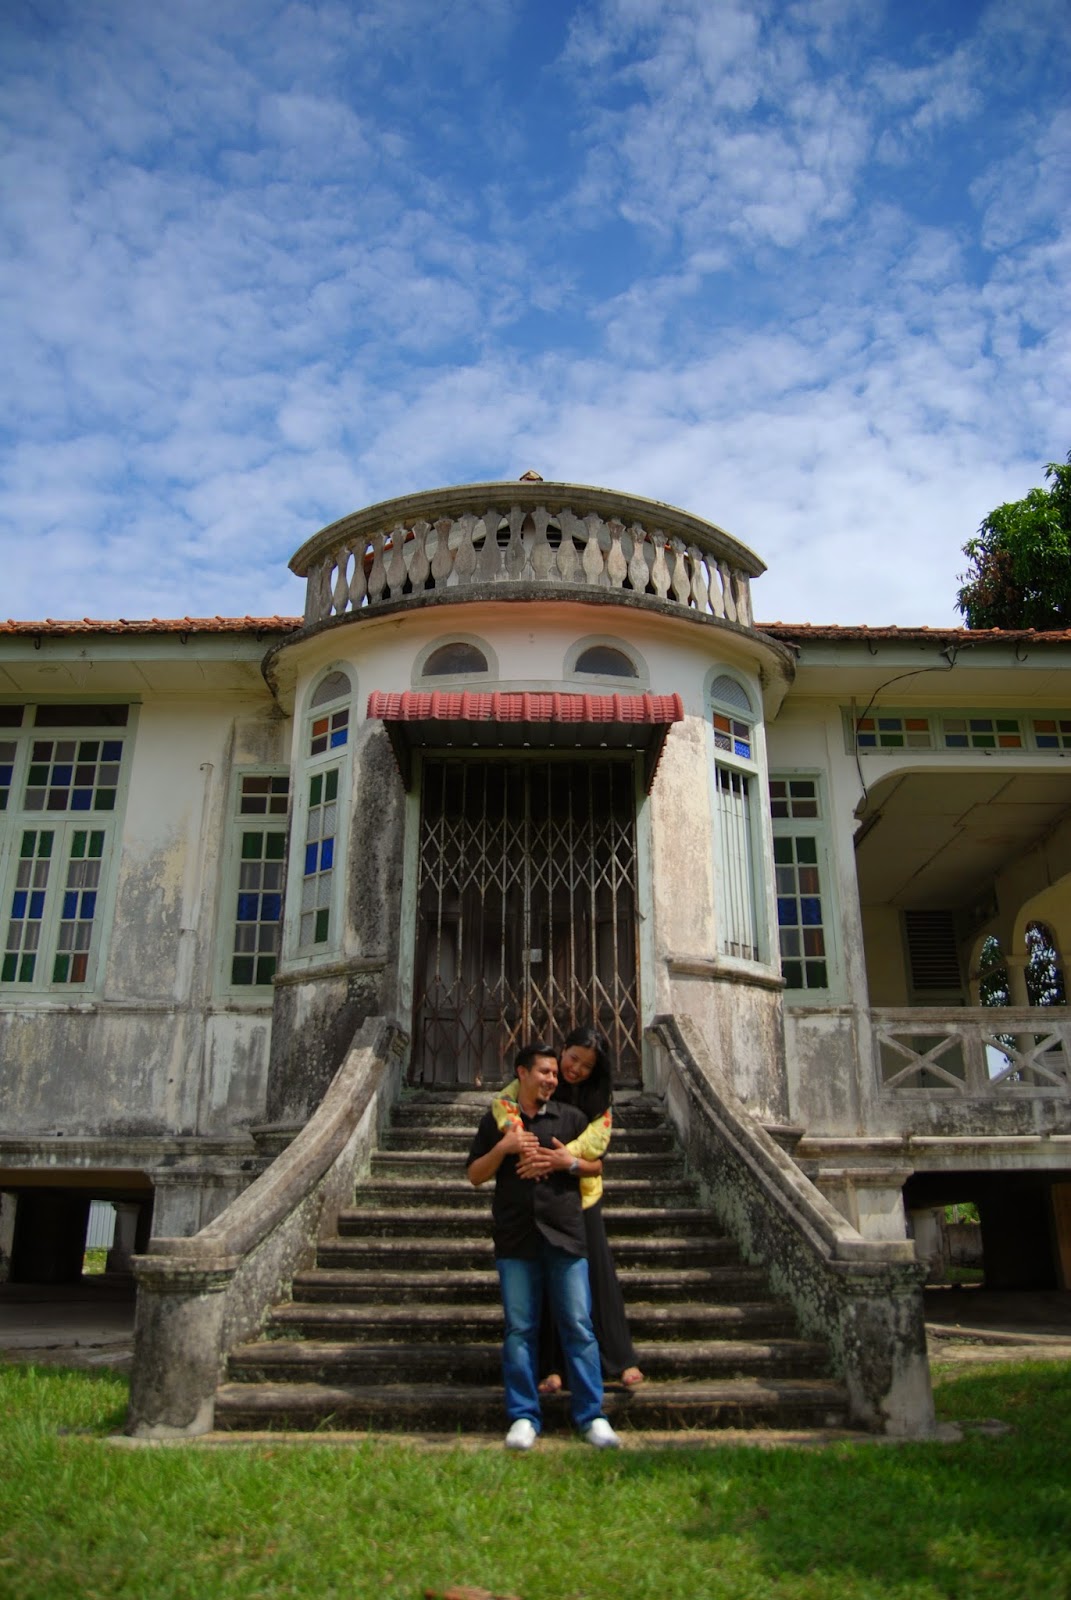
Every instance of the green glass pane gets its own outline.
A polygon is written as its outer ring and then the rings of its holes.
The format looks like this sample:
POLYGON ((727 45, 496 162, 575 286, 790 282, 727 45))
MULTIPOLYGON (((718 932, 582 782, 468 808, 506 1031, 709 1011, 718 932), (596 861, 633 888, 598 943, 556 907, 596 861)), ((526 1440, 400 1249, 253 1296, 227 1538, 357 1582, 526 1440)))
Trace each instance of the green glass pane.
POLYGON ((70 959, 69 955, 57 955, 54 963, 53 982, 60 983, 64 983, 68 981, 68 976, 70 963, 70 959))
POLYGON ((258 832, 247 832, 242 835, 241 855, 243 860, 260 860, 263 856, 263 835, 258 832))
POLYGON ((792 846, 793 842, 790 837, 774 837, 774 859, 777 864, 790 865, 794 863, 794 859, 792 846))
POLYGON ((80 859, 84 858, 86 852, 87 832, 83 830, 79 830, 74 833, 71 851, 71 859, 80 859))
POLYGON ((803 987, 802 976, 802 964, 798 961, 788 961, 783 963, 783 974, 786 986, 791 989, 798 989, 803 987))
POLYGON ((272 861, 279 861, 284 860, 286 839, 284 833, 274 833, 266 835, 266 842, 265 859, 272 861))
POLYGON ((264 956, 257 961, 257 984, 271 984, 275 972, 276 960, 275 956, 264 956))
POLYGON ((34 857, 36 852, 36 842, 37 836, 35 832, 27 832, 23 834, 20 850, 20 857, 25 859, 34 857))
POLYGON ((90 834, 89 849, 89 854, 90 858, 101 858, 103 851, 104 835, 103 831, 95 830, 90 834))
POLYGON ((328 936, 329 920, 329 911, 327 908, 316 911, 315 922, 314 943, 326 942, 328 936))
POLYGON ((112 789, 102 789, 97 791, 94 801, 94 811, 112 811, 115 807, 116 791, 112 789))
POLYGON ((17 969, 17 955, 14 953, 9 953, 4 955, 0 976, 4 982, 11 982, 15 980, 17 969))
POLYGON ((316 774, 310 779, 309 801, 310 807, 317 807, 321 802, 323 779, 322 774, 316 774))
POLYGON ((972 742, 976 748, 988 749, 996 747, 996 743, 995 736, 991 734, 977 734, 973 736, 972 742))
POLYGON ((19 977, 20 981, 29 982, 33 980, 36 957, 35 953, 30 953, 22 956, 19 972, 19 977))
POLYGON ((253 971, 254 965, 252 957, 237 957, 232 961, 231 978, 232 983, 236 985, 251 985, 253 981, 253 971))
POLYGON ((807 988, 824 988, 828 986, 826 963, 821 961, 808 961, 806 964, 807 988))
POLYGON ((338 791, 338 770, 334 769, 325 775, 325 800, 330 801, 336 799, 338 791))
POLYGON ((40 837, 38 854, 40 858, 46 859, 51 857, 54 834, 50 831, 41 833, 40 837))
POLYGON ((796 839, 796 852, 797 860, 802 864, 815 865, 817 861, 817 853, 816 840, 812 837, 801 836, 796 839))

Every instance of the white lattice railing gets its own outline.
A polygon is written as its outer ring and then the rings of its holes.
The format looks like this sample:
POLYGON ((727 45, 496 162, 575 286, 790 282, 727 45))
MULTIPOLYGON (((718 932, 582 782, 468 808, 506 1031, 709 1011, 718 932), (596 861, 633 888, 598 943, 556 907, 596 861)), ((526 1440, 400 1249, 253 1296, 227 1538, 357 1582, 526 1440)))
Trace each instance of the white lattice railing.
POLYGON ((1071 1097, 1071 1007, 1052 1008, 924 1008, 871 1010, 875 1057, 884 1090, 953 1090, 960 1094, 994 1096, 1039 1091, 1071 1097))
POLYGON ((477 500, 471 486, 386 503, 326 528, 297 553, 290 567, 308 580, 305 620, 308 625, 412 596, 508 583, 629 592, 751 628, 750 578, 764 569, 752 553, 715 527, 671 508, 597 490, 568 490, 573 504, 561 504, 545 484, 508 485, 500 500, 493 501, 486 485, 477 500))

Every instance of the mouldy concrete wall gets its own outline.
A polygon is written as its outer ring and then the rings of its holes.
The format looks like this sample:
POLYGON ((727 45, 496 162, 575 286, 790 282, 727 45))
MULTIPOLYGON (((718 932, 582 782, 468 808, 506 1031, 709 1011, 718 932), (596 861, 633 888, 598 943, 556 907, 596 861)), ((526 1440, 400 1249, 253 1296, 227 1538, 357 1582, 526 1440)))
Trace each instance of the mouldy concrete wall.
POLYGON ((712 822, 705 722, 691 715, 671 728, 664 748, 650 802, 657 1006, 665 1009, 671 1000, 665 966, 667 959, 712 958, 716 948, 711 840, 712 822))
POLYGON ((398 965, 402 886, 405 795, 386 731, 380 721, 363 724, 356 754, 349 868, 349 919, 354 951, 367 959, 383 958, 384 972, 380 1012, 388 1015, 394 1007, 398 965))
POLYGON ((675 974, 670 987, 674 1015, 690 1017, 705 1038, 710 1053, 750 1111, 763 1120, 782 1123, 788 1120, 789 1110, 786 1088, 784 1038, 780 991, 729 978, 714 980, 675 974))
POLYGON ((785 1007, 785 1037, 789 1091, 789 1120, 804 1126, 809 1134, 853 1136, 862 1131, 859 1074, 858 1022, 855 1014, 844 1011, 819 1012, 785 1007))
POLYGON ((379 721, 364 724, 356 739, 349 834, 349 856, 344 868, 349 886, 343 956, 325 960, 324 972, 287 973, 285 967, 276 983, 266 1115, 269 1122, 302 1124, 323 1096, 355 1032, 367 1018, 392 1012, 397 992, 403 856, 404 793, 386 733, 379 721))
POLYGON ((314 1108, 318 1105, 361 1022, 377 1013, 380 971, 339 973, 276 985, 265 1120, 271 1123, 303 1125, 314 1108))

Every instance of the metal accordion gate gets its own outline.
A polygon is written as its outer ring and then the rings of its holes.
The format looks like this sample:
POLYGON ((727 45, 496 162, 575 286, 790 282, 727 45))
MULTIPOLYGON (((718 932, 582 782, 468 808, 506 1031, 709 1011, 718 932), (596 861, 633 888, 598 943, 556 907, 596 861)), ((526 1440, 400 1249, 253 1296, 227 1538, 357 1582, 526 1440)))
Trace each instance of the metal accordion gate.
POLYGON ((635 768, 633 760, 424 758, 420 823, 415 978, 414 1081, 430 1086, 494 1086, 509 1079, 513 1052, 526 1041, 548 1038, 557 1045, 574 1025, 593 1024, 609 1041, 616 1082, 640 1082, 635 768))

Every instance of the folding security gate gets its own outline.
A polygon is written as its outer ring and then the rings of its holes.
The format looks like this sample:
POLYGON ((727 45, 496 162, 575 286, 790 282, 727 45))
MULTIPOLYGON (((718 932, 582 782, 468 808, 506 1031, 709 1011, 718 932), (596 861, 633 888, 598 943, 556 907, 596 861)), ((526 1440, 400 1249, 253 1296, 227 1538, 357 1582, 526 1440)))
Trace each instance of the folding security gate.
POLYGON ((632 761, 435 759, 424 760, 418 877, 414 1078, 425 1085, 494 1086, 507 1078, 514 1050, 525 1041, 548 1038, 558 1045, 572 1026, 591 1022, 608 1038, 618 1083, 640 1081, 636 888, 635 769, 632 761))

